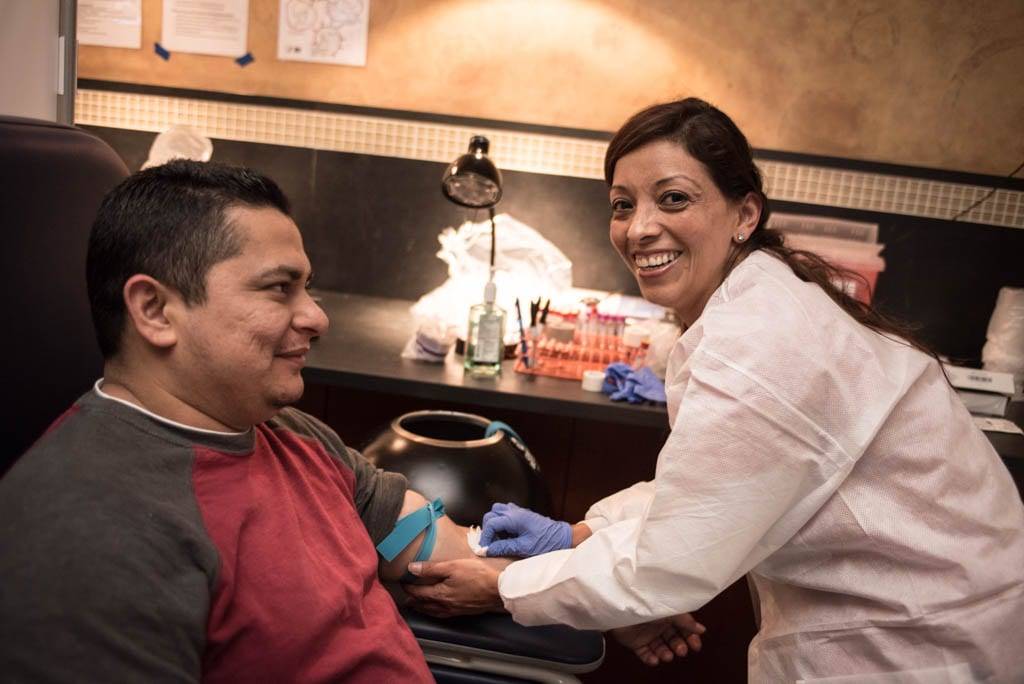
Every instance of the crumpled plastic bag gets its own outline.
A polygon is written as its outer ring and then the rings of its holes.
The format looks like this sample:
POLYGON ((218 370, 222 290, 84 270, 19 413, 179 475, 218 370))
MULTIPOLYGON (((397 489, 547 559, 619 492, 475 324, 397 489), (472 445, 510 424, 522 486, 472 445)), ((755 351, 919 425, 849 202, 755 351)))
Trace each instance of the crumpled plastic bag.
POLYGON ((450 349, 454 344, 456 336, 454 328, 436 320, 427 319, 420 321, 416 331, 407 343, 401 354, 401 358, 434 363, 443 363, 450 349))
POLYGON ((177 124, 156 136, 150 150, 148 158, 140 168, 144 169, 162 165, 174 159, 186 159, 205 162, 210 160, 213 150, 212 141, 190 126, 177 124))
POLYGON ((654 374, 650 368, 646 367, 635 370, 629 364, 618 362, 609 365, 606 371, 605 380, 602 386, 602 392, 610 396, 613 401, 626 401, 632 404, 637 404, 646 401, 657 403, 667 403, 664 382, 654 374))
POLYGON ((1024 379, 1024 289, 1018 288, 1002 287, 999 292, 986 334, 987 340, 982 350, 983 367, 987 370, 1007 372, 1013 374, 1018 387, 1024 379))
MULTIPOLYGON (((554 245, 533 228, 506 214, 495 216, 497 242, 495 279, 498 305, 507 312, 506 344, 518 341, 518 327, 516 323, 515 301, 528 302, 539 297, 553 298, 572 287, 572 262, 554 245)), ((413 314, 421 321, 432 321, 434 325, 453 328, 459 337, 465 338, 470 307, 483 301, 484 286, 488 280, 491 224, 489 219, 479 222, 465 222, 457 229, 447 227, 437 236, 441 247, 437 256, 448 265, 448 279, 442 285, 421 297, 412 308, 413 314)))

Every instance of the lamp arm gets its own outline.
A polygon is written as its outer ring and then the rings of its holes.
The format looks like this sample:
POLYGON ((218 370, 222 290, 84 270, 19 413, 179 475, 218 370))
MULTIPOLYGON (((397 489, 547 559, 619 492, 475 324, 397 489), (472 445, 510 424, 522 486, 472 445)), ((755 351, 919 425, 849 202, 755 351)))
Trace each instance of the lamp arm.
POLYGON ((490 273, 493 280, 495 268, 496 240, 496 232, 495 211, 493 206, 488 208, 491 225, 491 238, 490 261, 490 273))

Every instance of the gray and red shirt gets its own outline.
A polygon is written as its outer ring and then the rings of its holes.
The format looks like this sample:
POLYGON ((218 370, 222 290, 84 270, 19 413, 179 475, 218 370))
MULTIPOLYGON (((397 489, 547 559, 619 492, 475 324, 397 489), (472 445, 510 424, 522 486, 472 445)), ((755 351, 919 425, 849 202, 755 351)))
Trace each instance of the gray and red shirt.
POLYGON ((376 545, 397 520, 407 484, 402 476, 377 470, 318 420, 292 408, 239 435, 204 431, 172 423, 92 391, 80 398, 0 481, 0 670, 8 680, 145 681, 263 681, 432 682, 420 648, 377 577, 376 545))

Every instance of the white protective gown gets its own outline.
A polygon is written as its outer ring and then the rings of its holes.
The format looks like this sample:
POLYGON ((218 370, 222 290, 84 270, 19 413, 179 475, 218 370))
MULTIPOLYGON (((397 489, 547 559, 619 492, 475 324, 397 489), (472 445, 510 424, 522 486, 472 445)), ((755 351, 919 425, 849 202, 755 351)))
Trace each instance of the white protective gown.
POLYGON ((578 547, 515 562, 500 575, 499 586, 506 607, 521 624, 565 623, 579 628, 608 629, 698 609, 747 572, 760 598, 760 629, 749 649, 750 682, 1024 682, 1024 508, 1008 471, 949 386, 934 359, 855 323, 818 286, 800 281, 784 263, 765 253, 755 253, 739 264, 711 298, 700 318, 681 336, 670 358, 666 387, 672 431, 659 456, 654 481, 640 483, 594 504, 585 519, 596 533, 578 547))

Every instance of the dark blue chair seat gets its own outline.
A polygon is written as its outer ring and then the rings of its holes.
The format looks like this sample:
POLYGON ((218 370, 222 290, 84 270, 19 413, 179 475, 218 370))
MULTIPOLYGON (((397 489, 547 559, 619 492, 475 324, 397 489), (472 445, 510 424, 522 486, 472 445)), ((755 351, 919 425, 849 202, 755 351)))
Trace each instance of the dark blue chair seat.
POLYGON ((528 671, 546 671, 572 674, 592 671, 600 665, 604 656, 604 640, 600 632, 579 630, 559 625, 524 627, 514 622, 509 615, 493 613, 444 619, 434 618, 401 606, 400 612, 409 625, 432 665, 443 662, 444 658, 472 660, 475 668, 484 661, 524 667, 521 671, 512 668, 505 670, 506 676, 522 676, 529 680, 528 671))

